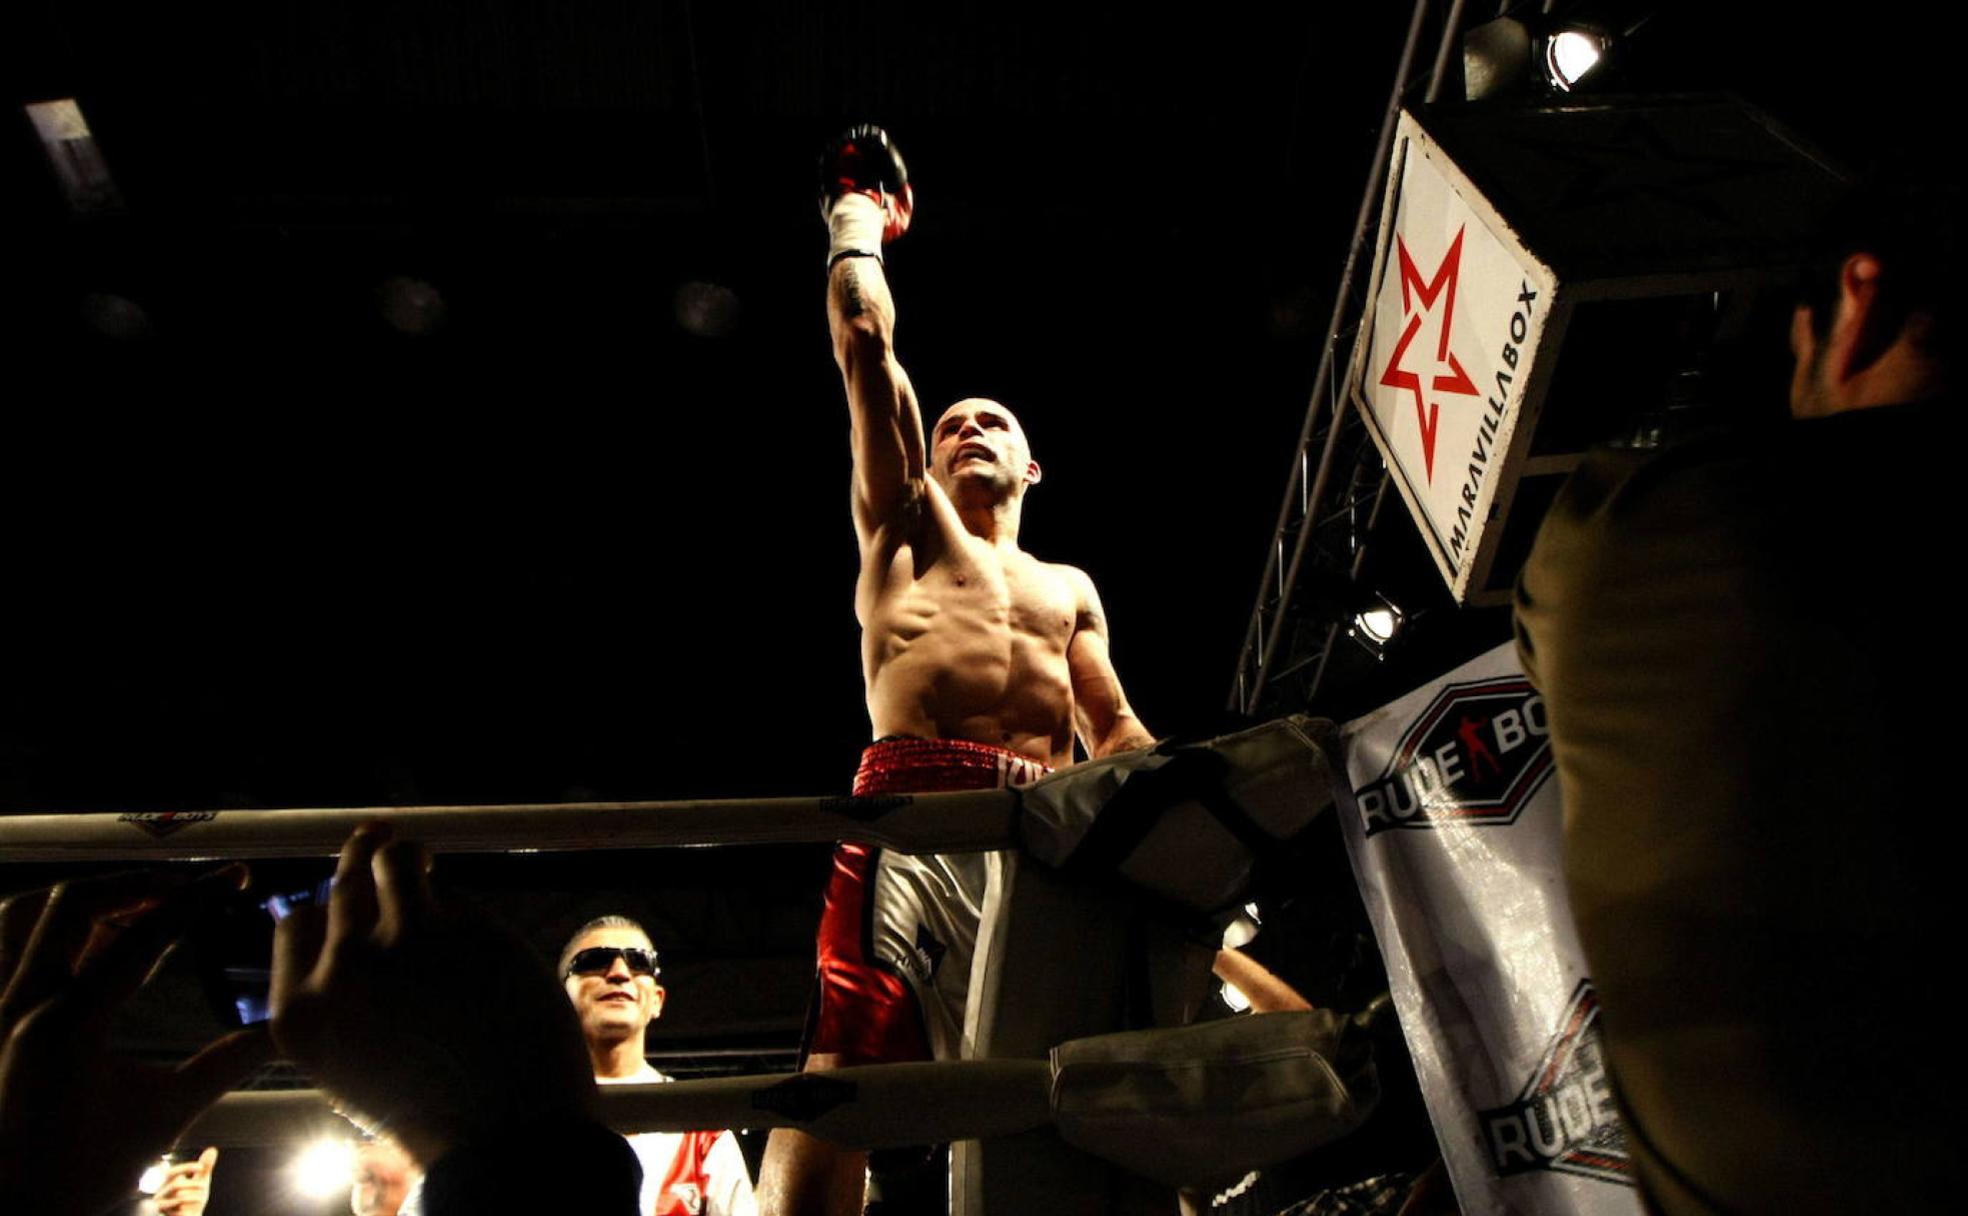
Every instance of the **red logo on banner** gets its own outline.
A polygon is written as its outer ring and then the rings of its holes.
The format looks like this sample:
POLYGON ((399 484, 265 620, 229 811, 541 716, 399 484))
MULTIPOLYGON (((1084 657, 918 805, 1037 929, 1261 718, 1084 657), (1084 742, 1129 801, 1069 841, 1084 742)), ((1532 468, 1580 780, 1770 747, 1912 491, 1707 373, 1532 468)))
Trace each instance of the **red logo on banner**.
POLYGON ((1430 829, 1446 824, 1511 825, 1550 773, 1552 763, 1543 701, 1524 677, 1513 675, 1445 685, 1406 729, 1382 773, 1352 792, 1368 838, 1390 829, 1430 829))
POLYGON ((1617 1111, 1598 1025, 1598 1001, 1589 981, 1580 980, 1539 1065, 1514 1102, 1478 1112, 1488 1134, 1491 1163, 1501 1177, 1533 1170, 1548 1170, 1629 1186, 1635 1185, 1622 1122, 1617 1111))
POLYGON ((1438 339, 1430 385, 1434 392, 1478 396, 1478 390, 1450 348, 1464 229, 1460 226, 1431 279, 1424 280, 1401 237, 1397 233, 1397 249, 1405 326, 1380 380, 1381 386, 1412 391, 1419 423, 1426 478, 1432 483, 1432 469, 1439 412, 1437 403, 1425 399, 1421 375, 1403 366, 1409 348, 1422 326, 1423 320, 1441 301, 1438 339))

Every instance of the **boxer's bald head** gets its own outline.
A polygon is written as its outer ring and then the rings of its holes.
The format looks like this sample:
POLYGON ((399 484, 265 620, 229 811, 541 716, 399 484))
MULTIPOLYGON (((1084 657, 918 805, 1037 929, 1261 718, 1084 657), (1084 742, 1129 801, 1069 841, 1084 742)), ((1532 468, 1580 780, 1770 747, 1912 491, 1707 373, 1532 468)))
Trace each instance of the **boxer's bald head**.
POLYGON ((978 495, 1003 499, 1020 499, 1027 487, 1040 481, 1041 468, 1031 455, 1029 440, 1015 415, 1001 403, 983 398, 969 398, 953 404, 939 418, 930 431, 929 473, 955 502, 961 503, 978 495))

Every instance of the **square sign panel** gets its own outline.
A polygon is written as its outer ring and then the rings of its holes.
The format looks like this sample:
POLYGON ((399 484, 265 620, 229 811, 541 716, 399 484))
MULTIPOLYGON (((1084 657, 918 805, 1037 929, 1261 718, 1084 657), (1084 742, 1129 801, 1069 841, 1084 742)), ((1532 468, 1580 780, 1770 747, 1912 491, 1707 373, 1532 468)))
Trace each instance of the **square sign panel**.
POLYGON ((1747 299, 1788 281, 1821 207, 1841 185, 1837 172, 1765 116, 1732 98, 1688 96, 1522 108, 1456 107, 1399 118, 1366 308, 1348 372, 1350 391, 1437 566, 1459 603, 1505 601, 1544 504, 1585 449, 1665 402, 1670 386, 1697 362, 1700 350, 1681 337, 1688 316, 1743 316, 1747 299))
POLYGON ((1459 599, 1465 599, 1498 488, 1498 473, 1522 431, 1528 383, 1536 370, 1556 284, 1552 271, 1519 245, 1502 222, 1407 113, 1402 115, 1380 245, 1372 277, 1373 298, 1355 350, 1350 380, 1359 407, 1439 568, 1459 599))

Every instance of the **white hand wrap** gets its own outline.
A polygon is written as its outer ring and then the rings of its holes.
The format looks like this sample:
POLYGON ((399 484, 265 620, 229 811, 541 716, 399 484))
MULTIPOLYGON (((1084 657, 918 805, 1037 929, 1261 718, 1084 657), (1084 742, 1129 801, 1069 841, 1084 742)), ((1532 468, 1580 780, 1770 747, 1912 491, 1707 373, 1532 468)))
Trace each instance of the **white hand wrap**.
POLYGON ((840 258, 851 256, 869 256, 880 260, 883 234, 888 221, 884 208, 873 198, 861 193, 847 193, 835 201, 828 216, 830 245, 827 265, 831 267, 840 258))

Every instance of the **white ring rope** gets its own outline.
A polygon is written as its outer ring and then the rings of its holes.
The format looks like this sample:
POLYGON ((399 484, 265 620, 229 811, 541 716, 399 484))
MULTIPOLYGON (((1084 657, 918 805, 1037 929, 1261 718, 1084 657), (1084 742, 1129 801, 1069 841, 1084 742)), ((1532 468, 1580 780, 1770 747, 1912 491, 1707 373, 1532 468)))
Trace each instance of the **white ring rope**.
MULTIPOLYGON (((803 1074, 773 1074, 600 1087, 603 1121, 618 1132, 688 1131, 707 1127, 798 1128, 853 1148, 879 1148, 1011 1135, 1050 1123, 1051 1068, 1045 1060, 931 1062, 864 1066, 803 1074)), ((320 1090, 232 1092, 207 1110, 180 1139, 180 1143, 231 1147, 283 1145, 305 1139, 341 1120, 320 1090)))
POLYGON ((223 860, 336 855, 357 825, 376 820, 391 822, 400 838, 419 840, 434 852, 530 852, 846 841, 911 853, 973 852, 1014 847, 1019 794, 1011 789, 865 797, 823 797, 370 808, 32 814, 0 816, 0 857, 9 862, 223 860))

